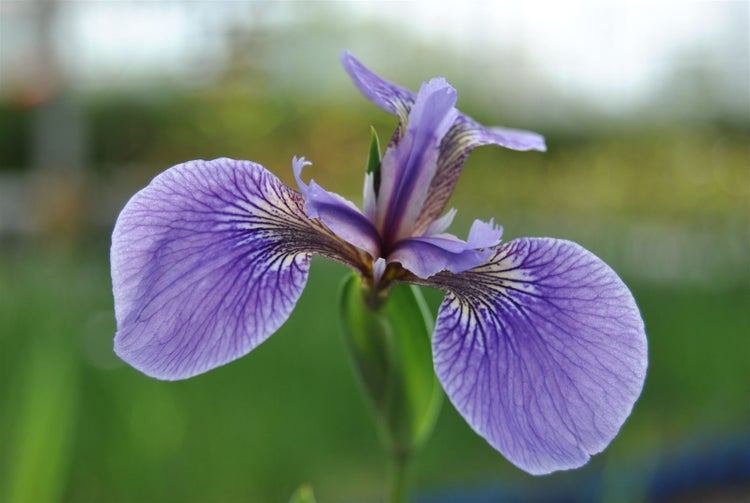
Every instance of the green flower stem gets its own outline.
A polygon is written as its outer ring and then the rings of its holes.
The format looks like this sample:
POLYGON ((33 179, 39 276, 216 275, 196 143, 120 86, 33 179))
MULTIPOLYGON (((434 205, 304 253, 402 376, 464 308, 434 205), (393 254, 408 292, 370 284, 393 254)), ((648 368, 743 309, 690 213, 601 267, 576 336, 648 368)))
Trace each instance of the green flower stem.
POLYGON ((410 457, 407 453, 392 452, 388 469, 388 503, 407 503, 407 473, 410 462, 410 457))
POLYGON ((353 367, 372 406, 380 436, 388 456, 387 499, 388 503, 405 503, 407 494, 407 469, 413 455, 430 435, 439 411, 443 395, 433 369, 430 337, 433 330, 432 316, 418 288, 404 285, 394 285, 387 296, 381 291, 374 292, 356 275, 351 275, 344 283, 341 290, 342 327, 353 367))

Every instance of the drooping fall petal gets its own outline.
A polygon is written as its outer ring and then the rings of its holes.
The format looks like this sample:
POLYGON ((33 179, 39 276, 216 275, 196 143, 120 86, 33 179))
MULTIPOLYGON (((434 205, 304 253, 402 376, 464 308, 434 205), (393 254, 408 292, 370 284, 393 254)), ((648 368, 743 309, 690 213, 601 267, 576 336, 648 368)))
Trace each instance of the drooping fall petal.
POLYGON ((128 363, 150 376, 169 380, 187 378, 241 357, 259 345, 287 319, 305 286, 311 254, 318 253, 351 265, 356 265, 356 250, 348 244, 340 242, 325 228, 305 215, 302 198, 260 165, 247 161, 217 159, 212 161, 194 161, 175 166, 159 175, 145 188, 132 197, 119 216, 112 236, 111 259, 117 330, 114 350, 128 363))
POLYGON ((647 364, 647 344, 642 320, 631 293, 612 269, 590 252, 571 242, 551 239, 518 239, 501 246, 486 264, 458 275, 441 273, 430 281, 448 291, 439 311, 433 343, 436 372, 451 401, 473 429, 517 466, 533 474, 542 474, 582 466, 593 455, 603 450, 614 437, 629 414, 643 386, 647 364))

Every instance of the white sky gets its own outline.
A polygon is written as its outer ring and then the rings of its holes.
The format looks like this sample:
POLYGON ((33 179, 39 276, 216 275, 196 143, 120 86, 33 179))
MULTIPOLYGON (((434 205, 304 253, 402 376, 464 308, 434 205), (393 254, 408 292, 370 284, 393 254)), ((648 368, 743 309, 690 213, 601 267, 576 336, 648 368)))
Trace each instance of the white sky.
POLYGON ((715 61, 711 64, 739 65, 747 83, 748 49, 748 27, 750 23, 750 2, 742 0, 666 1, 661 0, 577 1, 532 0, 511 2, 489 1, 465 1, 456 9, 457 2, 424 0, 409 2, 370 2, 358 4, 367 15, 385 18, 402 25, 404 29, 415 29, 424 40, 448 36, 468 53, 488 47, 510 49, 517 48, 561 88, 569 87, 592 94, 638 94, 653 84, 676 58, 681 58, 683 63, 693 63, 687 60, 721 54, 730 61, 715 61))
MULTIPOLYGON (((747 87, 749 2, 745 0, 661 1, 532 0, 520 1, 352 1, 346 2, 298 1, 258 2, 191 0, 181 1, 61 0, 60 17, 54 39, 59 54, 75 78, 89 84, 99 81, 142 79, 152 75, 174 74, 178 76, 193 66, 220 63, 224 48, 224 31, 228 21, 256 26, 280 33, 318 8, 338 18, 335 23, 356 26, 364 22, 380 22, 428 43, 448 44, 455 50, 475 55, 495 51, 515 51, 558 87, 592 95, 637 95, 649 87, 676 58, 689 64, 692 57, 701 64, 725 66, 740 86, 747 87)), ((33 0, 0 0, 0 80, 9 68, 16 70, 34 36, 24 15, 33 0)), ((356 32, 342 41, 342 50, 350 43, 356 32)), ((371 39, 372 52, 378 51, 371 39)))

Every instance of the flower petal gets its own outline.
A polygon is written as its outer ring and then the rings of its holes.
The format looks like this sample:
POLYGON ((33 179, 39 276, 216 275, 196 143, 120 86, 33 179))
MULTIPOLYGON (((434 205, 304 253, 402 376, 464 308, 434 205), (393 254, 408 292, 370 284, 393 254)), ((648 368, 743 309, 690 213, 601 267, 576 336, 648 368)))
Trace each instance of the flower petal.
POLYGON ((118 330, 115 339, 115 350, 121 358, 148 375, 162 379, 183 379, 201 373, 242 356, 258 346, 287 319, 305 285, 311 253, 320 253, 350 265, 356 264, 356 250, 336 240, 328 230, 305 216, 302 197, 261 166, 252 162, 218 159, 211 161, 194 161, 175 166, 156 177, 148 186, 133 196, 119 216, 113 232, 111 254, 113 289, 118 330))
MULTIPOLYGON (((487 145, 496 145, 515 150, 524 151, 529 150, 546 151, 544 137, 534 132, 500 127, 485 127, 466 115, 460 114, 444 138, 440 148, 437 171, 430 184, 425 203, 416 222, 415 234, 420 234, 443 212, 466 160, 471 151, 478 146, 487 145)), ((346 51, 342 56, 342 63, 354 82, 363 94, 381 108, 390 113, 399 117, 400 122, 399 127, 394 136, 396 143, 400 141, 407 126, 409 114, 416 101, 417 95, 411 91, 391 83, 374 73, 346 51)))
POLYGON ((311 179, 309 185, 304 183, 301 178, 301 171, 304 166, 310 163, 303 159, 294 158, 293 167, 296 180, 300 190, 305 199, 305 209, 309 218, 318 218, 339 237, 349 243, 366 251, 371 257, 376 258, 380 256, 380 238, 376 229, 367 217, 350 201, 335 193, 327 191, 311 179))
POLYGON ((496 145, 515 150, 524 151, 529 150, 546 151, 544 137, 536 133, 528 131, 497 127, 489 128, 482 125, 466 115, 460 114, 453 126, 444 138, 441 145, 437 170, 428 190, 425 204, 422 209, 417 222, 416 228, 418 232, 426 228, 436 218, 442 213, 451 195, 468 156, 474 148, 485 145, 496 145))
POLYGON ((405 123, 409 112, 416 99, 416 94, 409 90, 391 83, 380 77, 366 67, 351 54, 347 51, 342 54, 341 61, 355 84, 365 96, 381 108, 390 113, 399 117, 402 123, 405 123))
POLYGON ((467 244, 473 248, 493 248, 499 245, 503 230, 502 226, 496 225, 493 218, 488 222, 486 222, 476 219, 471 226, 467 240, 467 244))
POLYGON ((629 414, 642 389, 647 365, 647 344, 642 320, 632 295, 613 270, 598 258, 575 243, 543 238, 515 240, 502 246, 486 264, 458 275, 440 273, 429 282, 449 291, 439 310, 433 342, 435 370, 450 399, 472 428, 517 466, 533 474, 542 474, 583 465, 612 440, 629 414))
POLYGON ((444 234, 430 237, 423 236, 404 239, 398 242, 388 257, 388 262, 398 262, 406 269, 418 277, 424 279, 446 270, 454 273, 458 273, 469 270, 486 261, 492 253, 492 250, 480 250, 474 249, 465 242, 451 235, 444 234))
POLYGON ((377 197, 378 210, 377 224, 386 245, 411 234, 416 220, 425 201, 430 184, 437 168, 438 154, 441 141, 455 120, 457 112, 454 107, 456 99, 455 90, 442 79, 434 79, 422 85, 415 104, 409 114, 409 123, 405 133, 399 143, 388 148, 382 160, 380 188, 377 197))
POLYGON ((431 236, 440 234, 445 232, 449 228, 453 221, 457 212, 456 208, 452 208, 442 216, 431 223, 425 231, 423 235, 426 236, 431 236))
POLYGON ((363 193, 363 212, 369 221, 374 222, 377 217, 377 201, 374 184, 375 180, 375 177, 373 173, 366 173, 364 182, 363 193))

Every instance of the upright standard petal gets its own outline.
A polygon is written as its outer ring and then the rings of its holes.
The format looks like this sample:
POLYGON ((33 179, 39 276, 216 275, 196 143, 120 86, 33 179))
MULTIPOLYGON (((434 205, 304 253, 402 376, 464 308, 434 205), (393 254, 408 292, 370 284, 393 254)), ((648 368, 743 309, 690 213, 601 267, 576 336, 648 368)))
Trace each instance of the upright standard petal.
POLYGON ((502 246, 486 264, 458 275, 441 273, 430 280, 431 284, 449 291, 439 310, 433 342, 433 348, 436 372, 452 403, 474 429, 513 463, 533 475, 582 466, 593 455, 603 450, 614 437, 629 414, 642 389, 647 367, 647 344, 642 320, 632 295, 614 271, 590 252, 571 242, 543 238, 515 240, 502 246))
POLYGON ((385 243, 389 244, 411 235, 415 223, 427 196, 428 189, 437 169, 438 154, 441 141, 455 120, 457 113, 455 107, 456 95, 455 90, 442 79, 434 79, 427 83, 423 84, 416 102, 409 115, 409 123, 401 141, 387 150, 382 160, 380 188, 377 197, 377 225, 385 243))
POLYGON ((380 77, 366 67, 349 52, 344 52, 341 57, 342 63, 355 84, 365 96, 385 111, 397 116, 405 123, 409 112, 416 98, 416 94, 409 90, 391 83, 380 77))
POLYGON ((545 152, 546 148, 544 137, 536 133, 523 130, 496 127, 490 128, 482 125, 466 115, 460 114, 441 144, 437 170, 427 193, 426 202, 418 218, 417 225, 417 231, 424 229, 443 212, 452 193, 466 160, 473 149, 485 145, 495 145, 514 150, 523 151, 533 150, 545 152))
POLYGON ((118 328, 115 340, 115 352, 128 363, 150 376, 169 380, 187 378, 241 357, 259 345, 287 319, 305 285, 311 253, 320 253, 345 263, 356 264, 356 250, 332 236, 328 230, 305 215, 302 198, 261 166, 252 162, 219 159, 211 161, 194 161, 175 166, 156 177, 148 186, 133 196, 119 215, 112 237, 111 259, 115 312, 118 328))
MULTIPOLYGON (((415 235, 423 232, 444 210, 468 156, 474 148, 484 145, 496 145, 515 150, 525 151, 529 150, 546 151, 544 137, 534 132, 515 129, 483 126, 469 116, 460 113, 441 143, 437 169, 427 192, 426 201, 416 222, 415 235)), ((391 83, 376 74, 366 67, 347 51, 342 57, 342 61, 351 78, 364 95, 384 110, 399 117, 401 123, 393 139, 400 141, 409 121, 408 116, 416 101, 417 95, 411 91, 391 83)))

